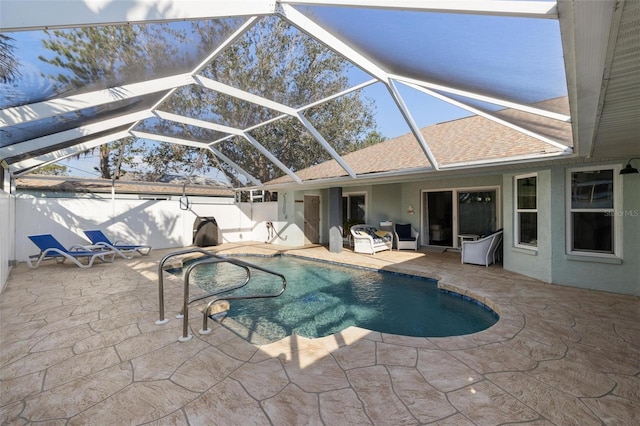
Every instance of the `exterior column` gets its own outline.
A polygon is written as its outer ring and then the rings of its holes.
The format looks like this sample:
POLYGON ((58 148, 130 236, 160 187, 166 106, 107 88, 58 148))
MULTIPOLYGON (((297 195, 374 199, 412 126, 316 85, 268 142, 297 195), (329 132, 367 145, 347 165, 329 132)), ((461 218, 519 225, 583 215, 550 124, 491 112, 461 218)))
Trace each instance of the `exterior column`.
POLYGON ((330 252, 337 253, 342 252, 343 244, 343 239, 342 235, 343 231, 342 202, 342 187, 332 187, 329 191, 329 248, 330 252))

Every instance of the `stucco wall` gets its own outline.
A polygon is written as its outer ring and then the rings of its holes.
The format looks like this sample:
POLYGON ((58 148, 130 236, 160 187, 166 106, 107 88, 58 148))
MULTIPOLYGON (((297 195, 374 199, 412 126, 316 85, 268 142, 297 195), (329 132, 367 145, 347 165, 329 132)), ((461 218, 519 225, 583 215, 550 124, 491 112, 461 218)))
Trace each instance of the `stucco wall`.
POLYGON ((515 247, 515 240, 514 229, 515 219, 514 210, 516 205, 514 183, 514 177, 519 174, 505 174, 503 180, 503 216, 504 220, 503 263, 505 268, 546 282, 552 282, 551 260, 553 255, 551 214, 552 192, 551 170, 538 170, 537 177, 538 237, 537 249, 515 247))
MULTIPOLYGON (((366 194, 366 223, 379 227, 381 221, 390 221, 394 223, 408 223, 421 233, 424 218, 422 201, 423 191, 440 189, 500 187, 502 183, 502 175, 482 175, 484 176, 460 177, 443 180, 429 180, 403 183, 353 186, 343 187, 343 196, 350 194, 366 194), (413 214, 408 212, 409 205, 413 207, 413 214)), ((328 190, 310 190, 308 191, 279 191, 278 218, 283 229, 280 234, 287 237, 286 241, 280 239, 279 243, 290 245, 304 245, 304 195, 321 195, 321 243, 328 243, 328 227, 329 207, 328 190)))
POLYGON ((621 233, 622 243, 621 257, 615 259, 569 255, 566 248, 567 238, 566 192, 567 184, 567 167, 557 167, 538 171, 538 251, 522 249, 514 246, 513 211, 515 204, 514 200, 513 179, 516 174, 505 174, 503 179, 504 197, 503 209, 505 221, 504 246, 504 268, 551 283, 626 294, 640 295, 640 175, 632 175, 620 176, 619 182, 622 186, 622 208, 616 214, 622 225, 621 233))
POLYGON ((620 176, 619 182, 622 186, 623 203, 620 211, 616 211, 616 219, 622 221, 621 237, 622 241, 622 251, 618 262, 611 262, 593 257, 570 256, 566 254, 566 234, 565 230, 566 210, 565 190, 566 186, 566 170, 562 168, 552 169, 552 197, 551 214, 552 240, 552 281, 557 284, 567 285, 612 292, 636 295, 640 295, 640 174, 620 176))
POLYGON ((270 243, 296 246, 304 244, 303 202, 296 202, 304 199, 304 191, 278 191, 278 201, 267 203, 253 203, 253 218, 258 222, 254 225, 253 234, 256 241, 264 241, 270 243), (273 231, 270 235, 266 226, 266 222, 272 222, 273 226, 273 231))
POLYGON ((401 184, 384 184, 370 187, 370 199, 367 200, 369 209, 368 222, 372 225, 379 227, 381 221, 390 221, 395 224, 400 222, 405 223, 409 223, 402 220, 402 201, 403 197, 401 184))
POLYGON ((276 229, 281 237, 277 242, 287 245, 300 245, 304 244, 303 226, 303 222, 300 218, 300 208, 296 213, 296 207, 300 206, 295 202, 297 191, 283 191, 278 193, 278 225, 276 229))

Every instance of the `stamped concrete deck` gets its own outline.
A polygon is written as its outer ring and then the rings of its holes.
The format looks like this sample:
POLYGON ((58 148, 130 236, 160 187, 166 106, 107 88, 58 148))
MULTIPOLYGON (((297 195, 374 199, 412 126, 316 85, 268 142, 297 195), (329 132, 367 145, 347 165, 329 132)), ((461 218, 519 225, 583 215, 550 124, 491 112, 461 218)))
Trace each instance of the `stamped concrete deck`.
MULTIPOLYGON (((443 285, 478 298, 501 314, 498 323, 489 329, 472 335, 444 338, 408 338, 353 328, 325 338, 310 339, 294 336, 268 345, 253 345, 221 325, 214 324, 212 334, 198 335, 202 319, 196 315, 190 323, 194 339, 180 344, 181 322, 174 317, 179 309, 180 282, 169 278, 166 284, 168 324, 158 326, 157 263, 167 251, 155 251, 150 256, 96 265, 87 271, 71 265, 45 265, 31 271, 23 263, 14 268, 0 300, 0 405, 2 425, 44 422, 48 425, 122 424, 227 425, 387 424, 490 425, 500 424, 563 425, 637 425, 640 414, 640 299, 634 297, 549 285, 494 267, 461 265, 457 253, 380 252, 374 256, 355 254, 347 250, 337 256, 320 246, 289 250, 298 255, 435 277, 443 285)), ((287 248, 255 243, 215 247, 216 251, 273 253, 287 248)))

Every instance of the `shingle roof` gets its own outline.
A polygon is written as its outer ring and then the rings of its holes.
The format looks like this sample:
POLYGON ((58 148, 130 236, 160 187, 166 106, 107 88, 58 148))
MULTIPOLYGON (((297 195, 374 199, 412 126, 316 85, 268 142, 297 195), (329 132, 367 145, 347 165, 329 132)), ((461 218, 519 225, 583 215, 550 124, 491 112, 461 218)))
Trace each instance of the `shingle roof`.
MULTIPOLYGON (((45 176, 29 175, 16 179, 16 186, 19 190, 76 193, 111 193, 112 180, 102 179, 87 179, 58 176, 45 176)), ((116 180, 115 185, 115 192, 121 194, 158 195, 183 195, 182 184, 168 183, 153 183, 116 180)), ((185 192, 188 196, 233 197, 235 192, 230 189, 206 185, 186 185, 185 192)))
MULTIPOLYGON (((474 116, 425 127, 420 132, 440 165, 449 165, 470 162, 557 153, 562 153, 563 149, 547 143, 506 126, 480 116, 474 116)), ((420 169, 431 168, 429 161, 413 134, 409 133, 345 155, 341 158, 359 175, 407 169, 420 169)), ((493 114, 529 130, 536 131, 549 138, 570 147, 572 146, 571 123, 551 119, 515 110, 503 110, 493 114)), ((334 159, 321 164, 297 171, 296 175, 304 181, 347 176, 346 172, 334 159)), ((568 102, 566 98, 558 98, 536 105, 550 110, 564 113, 568 111, 568 102)), ((288 175, 268 182, 269 185, 294 182, 288 175)))

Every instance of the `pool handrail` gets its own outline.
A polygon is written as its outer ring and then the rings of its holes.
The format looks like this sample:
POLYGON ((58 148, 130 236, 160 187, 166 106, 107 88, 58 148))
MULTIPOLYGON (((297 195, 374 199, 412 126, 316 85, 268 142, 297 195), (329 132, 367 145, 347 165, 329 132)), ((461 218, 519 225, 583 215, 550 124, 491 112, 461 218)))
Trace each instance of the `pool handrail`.
POLYGON ((181 313, 183 321, 183 331, 182 335, 178 340, 182 342, 192 339, 188 332, 188 308, 191 303, 226 292, 234 290, 245 286, 250 281, 250 271, 246 266, 238 265, 244 268, 247 274, 247 275, 243 283, 235 286, 229 287, 192 298, 189 297, 189 291, 190 277, 191 273, 196 267, 207 264, 218 263, 224 262, 233 264, 232 259, 224 258, 217 256, 199 260, 188 266, 184 272, 183 305, 181 313))
MULTIPOLYGON (((270 274, 278 276, 282 279, 282 287, 276 294, 262 294, 239 296, 232 296, 221 298, 215 298, 209 302, 203 311, 203 326, 199 334, 206 334, 211 331, 208 327, 209 310, 214 303, 221 300, 239 300, 243 299, 245 300, 254 299, 271 298, 278 297, 285 292, 287 283, 284 275, 256 265, 236 259, 238 266, 251 267, 270 274)), ((236 289, 232 289, 220 291, 218 295, 236 289)))
POLYGON ((200 253, 210 257, 221 258, 221 257, 212 252, 199 248, 191 248, 170 253, 164 256, 159 263, 158 270, 158 279, 159 301, 159 320, 155 321, 157 325, 165 324, 170 320, 165 319, 164 298, 164 278, 163 280, 164 265, 168 259, 177 256, 192 253, 200 253))
MULTIPOLYGON (((182 316, 183 322, 183 329, 182 336, 177 339, 181 342, 189 341, 192 337, 188 331, 188 307, 191 303, 241 288, 248 284, 250 280, 250 267, 267 273, 281 277, 283 284, 282 289, 276 294, 264 294, 226 297, 225 300, 251 299, 277 297, 285 291, 286 287, 286 279, 284 275, 256 265, 237 259, 217 256, 213 256, 195 262, 188 266, 184 273, 184 287, 182 316), (195 268, 203 265, 223 262, 233 264, 246 270, 247 274, 245 281, 241 284, 223 289, 203 295, 199 295, 192 298, 189 297, 189 293, 190 275, 195 268)), ((212 304, 219 300, 224 300, 220 298, 216 298, 207 305, 204 311, 203 328, 200 334, 207 334, 207 314, 212 304)))

